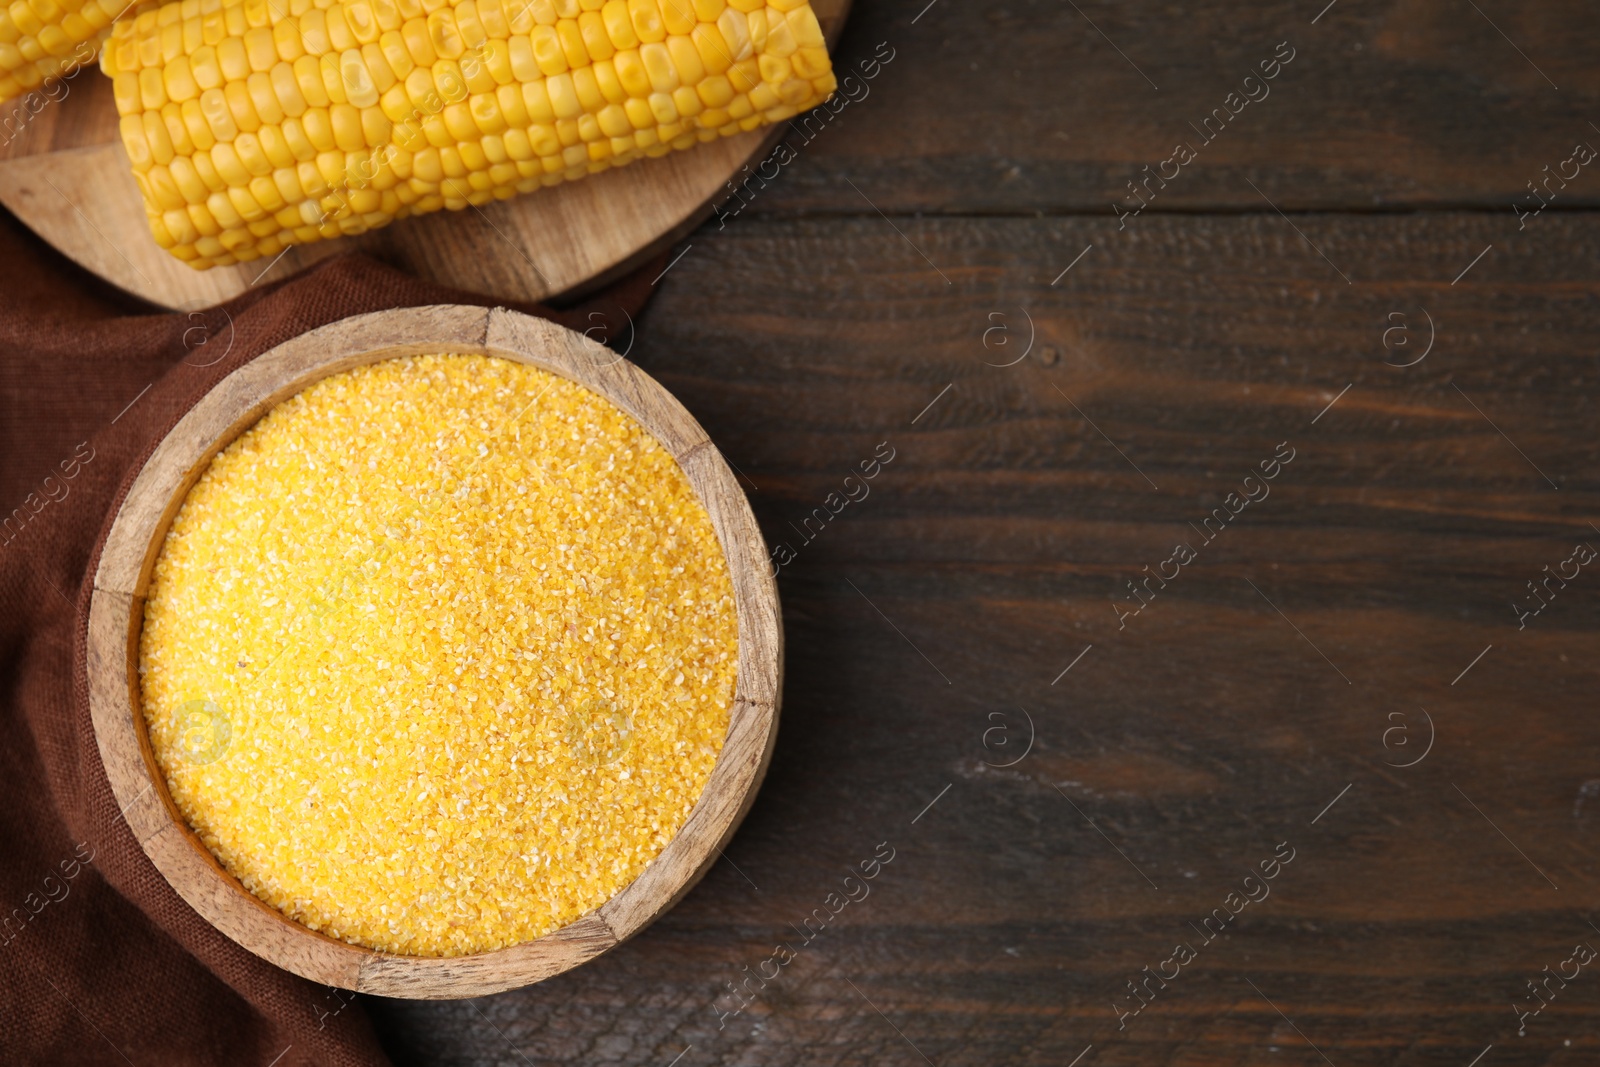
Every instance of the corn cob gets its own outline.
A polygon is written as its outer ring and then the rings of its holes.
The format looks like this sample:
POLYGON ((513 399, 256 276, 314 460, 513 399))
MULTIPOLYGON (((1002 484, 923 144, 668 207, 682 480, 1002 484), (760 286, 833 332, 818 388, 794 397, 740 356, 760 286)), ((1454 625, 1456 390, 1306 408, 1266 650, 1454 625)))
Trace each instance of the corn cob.
POLYGON ((68 75, 89 64, 116 18, 154 5, 133 0, 18 0, 0 8, 0 102, 37 88, 47 78, 68 75))
POLYGON ((806 0, 178 0, 115 27, 100 63, 113 80, 122 134, 157 243, 198 269, 276 255, 286 246, 365 231, 409 215, 481 204, 788 118, 825 100, 836 85, 817 20, 806 0))

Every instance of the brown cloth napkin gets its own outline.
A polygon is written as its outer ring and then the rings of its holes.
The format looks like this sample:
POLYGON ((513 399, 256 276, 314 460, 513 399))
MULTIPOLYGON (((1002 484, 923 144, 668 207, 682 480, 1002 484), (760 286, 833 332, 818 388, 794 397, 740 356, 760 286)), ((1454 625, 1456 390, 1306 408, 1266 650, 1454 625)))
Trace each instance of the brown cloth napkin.
MULTIPOLYGON (((362 256, 335 257, 288 281, 251 290, 216 310, 160 314, 88 276, 0 212, 0 646, 0 1034, 0 1063, 55 1065, 380 1065, 387 1062, 361 1006, 256 958, 212 928, 165 883, 129 832, 105 777, 90 722, 83 662, 89 581, 111 511, 160 438, 214 383, 256 355, 299 333, 354 314, 441 302, 492 306, 496 301, 424 283, 362 256)), ((613 324, 623 340, 644 304, 665 257, 575 308, 518 307, 605 340, 600 327, 613 324)))

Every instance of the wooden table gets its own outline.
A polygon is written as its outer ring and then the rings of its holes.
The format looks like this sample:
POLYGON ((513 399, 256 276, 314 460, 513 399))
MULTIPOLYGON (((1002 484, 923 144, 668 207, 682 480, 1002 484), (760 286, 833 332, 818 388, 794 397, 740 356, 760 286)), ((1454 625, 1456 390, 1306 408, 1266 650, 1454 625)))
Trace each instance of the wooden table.
POLYGON ((558 980, 474 1002, 368 1002, 399 1064, 1320 1065, 1586 1064, 1600 1061, 1600 973, 1574 959, 1575 945, 1600 946, 1600 576, 1575 547, 1600 544, 1595 398, 1600 397, 1600 172, 1582 165, 1541 214, 1526 184, 1559 171, 1581 141, 1600 148, 1600 26, 1590 5, 1476 0, 1191 5, 861 0, 838 54, 848 67, 886 41, 894 56, 852 104, 736 216, 695 233, 642 324, 633 357, 682 398, 745 477, 767 538, 794 550, 781 575, 789 655, 781 734, 767 785, 724 859, 679 907, 629 944, 558 980), (1193 129, 1277 51, 1294 56, 1207 144, 1193 129), (1112 209, 1182 141, 1195 152, 1122 228, 1112 209), (831 911, 829 895, 883 843, 894 852, 861 900, 831 911), (863 499, 841 504, 847 474, 891 449, 863 499), (779 971, 738 1014, 726 983, 779 971), (830 922, 808 942, 797 929, 817 908, 830 922))

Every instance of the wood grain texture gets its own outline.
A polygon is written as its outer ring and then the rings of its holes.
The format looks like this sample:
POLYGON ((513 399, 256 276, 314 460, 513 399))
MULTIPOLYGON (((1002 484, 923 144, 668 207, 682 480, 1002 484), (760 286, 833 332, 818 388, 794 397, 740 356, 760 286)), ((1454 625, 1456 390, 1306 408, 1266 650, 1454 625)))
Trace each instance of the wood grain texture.
MULTIPOLYGON (((1251 182, 1283 210, 1395 211, 1471 207, 1512 214, 1512 201, 1533 203, 1526 185, 1569 156, 1579 140, 1599 149, 1600 21, 1578 0, 1524 4, 1455 0, 1340 0, 1312 25, 1328 1, 1277 0, 1247 5, 1006 0, 988 4, 937 3, 923 14, 927 0, 860 4, 836 50, 838 68, 855 72, 886 41, 896 58, 852 93, 860 98, 821 134, 790 137, 808 161, 759 191, 747 213, 858 211, 866 208, 845 178, 887 213, 965 214, 1090 212, 1111 217, 1113 199, 1137 206, 1126 185, 1170 156, 1178 141, 1191 142, 1199 154, 1154 200, 1149 211, 1269 210, 1251 182), (1284 41, 1297 51, 1260 102, 1247 104, 1209 146, 1192 130, 1284 41)), ((1587 170, 1558 195, 1557 208, 1600 205, 1600 179, 1587 170)))
MULTIPOLYGON (((119 136, 110 80, 91 68, 58 85, 53 100, 37 95, 0 106, 0 202, 66 256, 117 286, 160 305, 191 310, 233 297, 253 285, 288 276, 323 258, 353 249, 383 257, 415 274, 454 287, 518 301, 539 301, 611 277, 660 250, 703 219, 745 165, 758 162, 777 135, 760 129, 470 210, 437 212, 357 236, 291 248, 280 259, 195 271, 160 248, 149 233, 144 208, 119 136)), ((827 40, 837 41, 850 0, 817 0, 812 6, 827 40)))
POLYGON ((264 353, 224 378, 181 419, 141 468, 117 512, 96 570, 88 639, 89 699, 96 738, 110 784, 146 854, 187 903, 232 940, 280 967, 324 984, 394 997, 422 998, 477 996, 549 978, 612 948, 669 908, 703 875, 742 818, 765 772, 776 734, 782 650, 778 603, 764 545, 743 494, 699 425, 661 386, 596 342, 550 323, 501 309, 435 306, 357 316, 311 331, 264 353), (227 873, 181 819, 152 754, 138 702, 138 648, 143 600, 162 541, 185 495, 215 455, 277 403, 330 374, 388 357, 439 351, 488 354, 523 362, 576 381, 626 410, 677 459, 708 514, 724 551, 734 591, 739 637, 736 697, 723 750, 684 827, 642 874, 603 907, 536 941, 496 951, 452 958, 399 957, 335 940, 297 924, 256 898, 227 873))
POLYGON ((602 959, 532 988, 468 1004, 403 1005, 368 997, 397 1064, 460 1067, 532 1063, 727 1065, 1052 1065, 1176 1065, 1464 1067, 1492 1044, 1480 1066, 1590 1063, 1600 1056, 1600 984, 1585 970, 1519 1036, 1511 1003, 1583 941, 1600 948, 1600 723, 1591 712, 1600 675, 1600 576, 1587 568, 1521 631, 1510 605, 1532 579, 1599 535, 1600 218, 1548 214, 1520 238, 1497 214, 1321 215, 1244 215, 1144 218, 1050 286, 1070 257, 1102 233, 1097 219, 894 218, 903 236, 865 209, 859 217, 740 221, 698 237, 650 310, 633 357, 692 410, 747 483, 767 543, 796 548, 780 575, 787 635, 783 733, 755 807, 706 879, 674 911, 602 959), (1284 441, 1297 451, 1270 487, 1208 544, 1193 529, 1284 441), (884 841, 896 858, 807 945, 796 929, 884 841), (1114 600, 1185 540, 1199 556, 1120 631, 1114 600), (885 440, 896 457, 808 543, 796 528, 885 440), (1195 931, 1285 841, 1295 859, 1210 943, 1195 931), (1128 983, 1161 966, 1181 941, 1199 953, 1135 1018, 1128 983), (800 950, 740 1015, 728 994, 783 943, 800 950), (1396 311, 1410 324, 1409 348, 1382 343, 1396 311), (1407 369, 1428 336, 1424 308, 1438 327, 1432 352, 1407 369))

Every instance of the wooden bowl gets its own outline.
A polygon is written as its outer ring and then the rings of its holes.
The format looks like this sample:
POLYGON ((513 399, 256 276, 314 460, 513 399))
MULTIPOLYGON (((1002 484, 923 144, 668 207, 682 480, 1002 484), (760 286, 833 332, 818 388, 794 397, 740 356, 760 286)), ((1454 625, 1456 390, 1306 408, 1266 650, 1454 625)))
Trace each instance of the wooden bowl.
POLYGON ((460 306, 437 306, 356 316, 295 337, 238 368, 212 388, 168 433, 137 475, 114 518, 94 576, 87 635, 88 688, 95 736, 113 792, 145 853, 176 891, 212 925, 251 952, 306 979, 359 992, 410 998, 471 997, 536 982, 583 963, 636 933, 680 899, 709 868, 753 801, 775 742, 782 666, 782 635, 777 594, 762 537, 744 495, 719 451, 681 404, 649 376, 582 335, 519 313, 460 306), (571 379, 611 401, 638 421, 677 460, 709 515, 725 555, 736 602, 738 642, 737 683, 728 732, 705 789, 681 830, 644 872, 601 907, 537 940, 485 953, 447 958, 396 956, 330 938, 294 922, 253 895, 221 866, 179 815, 152 752, 140 703, 137 660, 144 601, 159 550, 176 511, 214 456, 276 404, 326 376, 383 358, 432 352, 491 355, 518 361, 571 379))

